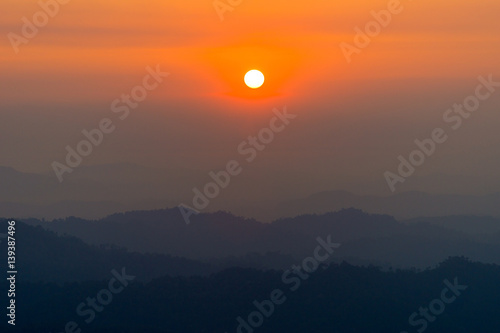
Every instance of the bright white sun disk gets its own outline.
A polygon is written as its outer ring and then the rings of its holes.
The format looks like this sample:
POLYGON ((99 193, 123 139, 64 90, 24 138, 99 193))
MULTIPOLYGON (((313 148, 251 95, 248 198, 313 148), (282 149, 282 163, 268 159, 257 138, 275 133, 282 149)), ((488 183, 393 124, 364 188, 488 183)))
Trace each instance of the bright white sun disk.
POLYGON ((252 70, 248 72, 247 72, 244 78, 245 84, 249 87, 253 89, 254 89, 258 88, 262 86, 264 82, 264 76, 260 71, 256 70, 252 70))

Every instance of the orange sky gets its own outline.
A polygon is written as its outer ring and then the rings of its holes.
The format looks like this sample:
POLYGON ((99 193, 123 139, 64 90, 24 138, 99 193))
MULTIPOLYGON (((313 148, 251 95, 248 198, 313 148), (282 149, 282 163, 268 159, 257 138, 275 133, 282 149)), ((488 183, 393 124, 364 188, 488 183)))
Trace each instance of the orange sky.
MULTIPOLYGON (((160 87, 152 92, 130 120, 121 123, 115 134, 84 163, 93 164, 127 162, 206 169, 215 167, 234 157, 235 147, 246 136, 258 130, 267 122, 272 108, 286 106, 301 116, 295 127, 263 153, 262 168, 266 170, 285 170, 316 177, 308 182, 309 190, 340 188, 337 181, 380 181, 382 173, 393 166, 396 156, 412 149, 414 140, 440 124, 443 111, 472 92, 480 75, 492 74, 500 78, 500 2, 496 0, 401 0, 403 8, 370 44, 347 63, 339 46, 342 42, 353 43, 355 27, 363 27, 374 18, 369 13, 387 9, 388 0, 325 1, 245 0, 220 20, 211 0, 151 0, 147 2, 132 0, 70 0, 48 24, 16 54, 9 42, 8 33, 20 33, 23 16, 31 18, 40 8, 36 0, 3 0, 0 17, 0 102, 0 165, 10 165, 25 171, 48 171, 52 161, 62 159, 65 146, 81 140, 81 130, 95 125, 101 118, 110 116, 110 103, 142 81, 147 66, 159 66, 171 74, 160 87), (244 72, 254 68, 263 71, 267 79, 262 89, 250 90, 243 85, 244 72)), ((489 173, 497 174, 500 158, 497 153, 498 141, 498 98, 487 101, 478 114, 443 153, 427 164, 423 172, 475 173, 478 158, 489 173), (455 152, 469 146, 472 155, 467 158, 455 152)))
MULTIPOLYGON (((311 89, 310 83, 389 77, 464 77, 498 69, 500 50, 500 2, 493 0, 483 0, 473 3, 463 0, 436 0, 402 1, 403 9, 360 55, 353 55, 353 63, 347 65, 338 43, 353 41, 355 25, 362 27, 371 20, 370 11, 386 9, 387 0, 359 0, 352 4, 336 1, 323 2, 246 0, 224 15, 224 21, 220 20, 210 0, 170 1, 151 0, 147 5, 139 1, 82 1, 72 0, 61 9, 29 44, 20 46, 21 52, 15 55, 7 38, 2 38, 0 68, 2 76, 11 83, 0 92, 2 101, 24 99, 35 101, 61 99, 72 101, 109 98, 137 79, 145 66, 159 64, 174 75, 176 85, 168 87, 171 96, 197 98, 248 98, 280 95, 309 96, 317 93, 317 88, 311 89), (243 85, 242 78, 245 72, 253 68, 261 69, 267 77, 266 84, 258 93, 248 91, 243 85), (30 76, 30 82, 19 83, 19 77, 30 76)), ((20 32, 22 16, 30 17, 40 9, 35 1, 19 0, 6 0, 1 16, 1 33, 20 32)), ((156 98, 166 97, 161 93, 156 98)))

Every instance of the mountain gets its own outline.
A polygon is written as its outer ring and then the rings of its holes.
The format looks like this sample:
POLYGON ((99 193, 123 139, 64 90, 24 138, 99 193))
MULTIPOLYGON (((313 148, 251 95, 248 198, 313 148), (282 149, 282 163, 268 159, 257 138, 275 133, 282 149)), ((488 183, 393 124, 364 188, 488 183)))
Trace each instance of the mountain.
MULTIPOLYGON (((115 213, 137 210, 150 210, 176 206, 182 203, 191 205, 194 187, 202 188, 204 184, 212 180, 206 170, 192 170, 184 168, 153 168, 127 163, 81 166, 70 174, 66 174, 63 182, 59 183, 53 172, 42 174, 25 173, 6 167, 0 167, 0 214, 4 216, 29 217, 51 219, 73 216, 90 219, 99 219, 115 213)), ((402 192, 388 196, 366 195, 355 194, 345 191, 329 191, 316 193, 309 196, 290 200, 290 193, 310 193, 302 187, 292 191, 293 186, 282 179, 275 180, 284 184, 282 189, 278 186, 269 191, 254 190, 241 192, 241 188, 254 188, 255 181, 264 182, 269 178, 261 178, 250 170, 245 178, 238 178, 238 186, 230 186, 212 201, 205 212, 214 212, 220 210, 229 210, 236 214, 267 222, 283 217, 292 217, 303 214, 315 213, 319 214, 352 207, 371 213, 392 215, 399 219, 407 219, 425 216, 474 215, 487 215, 500 218, 499 193, 484 195, 466 195, 430 194, 426 192, 402 192)), ((430 177, 434 180, 428 183, 436 183, 437 179, 430 177)))
POLYGON ((262 219, 270 218, 275 219, 281 217, 312 213, 320 214, 345 208, 352 207, 376 214, 388 214, 394 216, 398 219, 407 219, 425 216, 474 215, 483 215, 500 217, 500 193, 478 196, 471 195, 429 194, 422 192, 405 192, 387 196, 359 195, 344 191, 328 191, 314 194, 304 198, 283 202, 270 207, 264 212, 251 215, 262 219))
MULTIPOLYGON (((427 222, 423 219, 413 223, 403 223, 388 215, 368 214, 356 209, 345 209, 334 213, 302 215, 292 218, 280 219, 270 223, 262 223, 255 220, 238 217, 226 212, 206 213, 191 216, 191 224, 186 224, 178 208, 164 210, 138 211, 112 215, 102 219, 93 221, 75 218, 70 218, 51 221, 23 220, 32 225, 39 225, 59 233, 76 236, 93 245, 110 244, 143 253, 160 253, 213 263, 220 262, 234 263, 239 261, 248 263, 248 255, 267 256, 266 260, 275 264, 275 268, 281 268, 290 262, 289 257, 297 259, 310 254, 311 250, 316 246, 318 237, 325 239, 330 236, 333 242, 342 244, 332 257, 334 261, 348 260, 353 263, 371 263, 384 266, 411 267, 423 268, 434 265, 450 256, 467 256, 474 260, 490 263, 500 263, 500 243, 427 222), (272 259, 272 253, 279 254, 275 260, 272 259)), ((258 267, 256 260, 252 259, 252 267, 258 267)))
MULTIPOLYGON (((71 320, 81 331, 97 333, 148 333, 171 332, 176 333, 249 332, 319 332, 421 332, 436 333, 472 332, 497 333, 500 326, 498 311, 498 296, 500 292, 500 266, 475 263, 463 258, 450 258, 434 268, 419 272, 408 270, 383 271, 374 267, 357 267, 345 263, 323 266, 301 276, 281 271, 263 271, 233 268, 203 277, 162 277, 146 283, 135 280, 127 281, 121 292, 114 294, 109 302, 104 297, 111 274, 105 280, 59 285, 51 283, 19 283, 17 300, 19 304, 16 315, 18 332, 28 333, 45 332, 63 332, 71 320), (93 312, 87 300, 97 296, 105 301, 93 312), (79 306, 86 311, 75 311, 79 306)), ((134 276, 141 274, 127 267, 124 273, 134 276)), ((7 283, 2 281, 0 287, 7 288, 7 283)), ((8 325, 3 320, 0 329, 8 325)))
POLYGON ((492 216, 456 215, 451 216, 416 218, 407 220, 403 222, 410 224, 423 222, 453 230, 463 232, 472 235, 480 235, 491 234, 500 232, 500 218, 490 217, 492 216))
MULTIPOLYGON (((56 282, 98 280, 106 278, 111 270, 126 267, 136 272, 140 272, 139 279, 145 281, 161 276, 169 275, 174 276, 182 275, 207 274, 216 270, 216 268, 208 264, 162 254, 145 254, 133 253, 117 247, 109 245, 97 247, 89 245, 74 237, 64 236, 58 236, 53 232, 45 230, 39 226, 31 226, 16 220, 16 254, 17 270, 22 273, 22 279, 29 281, 52 281, 56 282)), ((7 253, 7 241, 1 241, 0 246, 3 253, 7 253)), ((6 221, 2 221, 0 225, 3 231, 7 229, 6 221)))
POLYGON ((71 216, 78 216, 91 219, 103 217, 113 213, 137 209, 150 209, 178 204, 177 195, 185 193, 186 197, 191 189, 182 184, 192 182, 199 179, 198 172, 181 169, 156 169, 124 163, 95 166, 81 166, 75 169, 73 173, 65 175, 64 180, 61 184, 53 173, 42 174, 24 173, 8 167, 0 167, 0 178, 2 182, 0 189, 0 211, 3 217, 9 216, 24 217, 46 218, 50 219, 71 216))

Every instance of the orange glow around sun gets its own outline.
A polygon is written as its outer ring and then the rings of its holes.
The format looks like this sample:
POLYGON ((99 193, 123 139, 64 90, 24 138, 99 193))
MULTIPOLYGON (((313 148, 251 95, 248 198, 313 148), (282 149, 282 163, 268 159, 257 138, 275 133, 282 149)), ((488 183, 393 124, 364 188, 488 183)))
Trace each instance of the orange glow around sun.
POLYGON ((241 99, 258 100, 290 94, 290 86, 304 62, 304 56, 299 50, 285 46, 273 45, 263 38, 256 40, 250 38, 234 43, 227 41, 222 45, 202 49, 199 55, 200 66, 205 68, 208 81, 212 81, 213 94, 220 97, 231 97, 241 99), (244 77, 248 72, 256 69, 265 76, 265 82, 260 82, 254 86, 251 82, 249 85, 244 77))
MULTIPOLYGON (((499 0, 480 0, 481 6, 467 0, 422 0, 418 2, 405 2, 404 10, 398 17, 398 22, 373 39, 368 47, 355 54, 353 64, 347 63, 339 46, 342 42, 353 43, 355 26, 363 27, 372 18, 370 12, 387 8, 388 0, 360 0, 356 2, 321 1, 308 4, 279 0, 270 2, 249 1, 227 12, 222 23, 209 0, 171 1, 151 0, 146 7, 138 0, 123 1, 113 0, 106 1, 88 0, 61 6, 61 13, 27 44, 21 45, 22 51, 16 55, 7 39, 0 46, 0 71, 5 82, 18 82, 25 73, 31 73, 29 83, 6 84, 0 90, 0 101, 15 103, 27 99, 38 102, 67 100, 73 103, 94 100, 107 101, 137 81, 146 66, 160 66, 163 71, 171 72, 176 81, 161 93, 151 94, 151 100, 168 101, 174 98, 207 100, 211 103, 242 103, 266 102, 275 98, 304 99, 337 91, 331 85, 346 86, 345 81, 371 84, 372 80, 403 78, 443 78, 472 77, 498 68, 500 46, 498 34, 500 23, 496 16, 500 8, 499 0), (256 68, 265 75, 265 83, 257 89, 250 89, 243 80, 245 73, 256 68), (471 29, 465 30, 463 17, 468 18, 471 29), (426 25, 421 25, 422 17, 426 17, 426 25)), ((22 23, 18 18, 31 15, 40 8, 27 0, 9 1, 9 15, 4 15, 0 29, 5 36, 11 32, 20 33, 22 23)))

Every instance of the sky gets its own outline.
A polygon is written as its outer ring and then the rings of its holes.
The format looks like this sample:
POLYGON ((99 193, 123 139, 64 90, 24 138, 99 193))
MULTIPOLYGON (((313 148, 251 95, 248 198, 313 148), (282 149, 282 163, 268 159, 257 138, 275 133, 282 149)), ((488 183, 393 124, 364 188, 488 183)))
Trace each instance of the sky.
MULTIPOLYGON (((360 0, 350 3, 338 1, 245 0, 231 7, 220 16, 211 0, 171 1, 70 1, 60 5, 57 13, 15 52, 8 34, 22 35, 23 17, 31 21, 40 8, 38 1, 3 0, 0 12, 0 108, 0 164, 25 172, 51 173, 53 161, 64 162, 67 145, 74 147, 83 137, 81 131, 96 128, 103 117, 112 119, 116 127, 81 165, 133 163, 151 167, 217 170, 238 156, 237 147, 244 140, 268 125, 276 107, 298 116, 258 156, 247 174, 258 179, 278 179, 271 186, 295 185, 304 193, 333 189, 390 193, 384 181, 384 171, 397 171, 399 155, 408 155, 415 147, 414 140, 428 138, 435 127, 444 127, 443 114, 449 108, 475 92, 479 76, 493 75, 500 82, 500 2, 493 0, 427 0, 401 1, 397 15, 392 13, 390 21, 347 61, 340 43, 354 44, 355 30, 374 20, 372 12, 386 10, 392 1, 360 0), (148 67, 170 73, 125 119, 120 120, 112 110, 112 102, 142 82, 148 67), (250 69, 260 69, 266 77, 265 85, 256 91, 245 87, 242 76, 250 69)), ((441 174, 498 179, 499 154, 500 88, 457 130, 449 133, 449 140, 417 170, 415 178, 441 174)), ((472 193, 500 191, 496 188, 480 188, 472 186, 463 189, 472 193)), ((449 186, 432 191, 451 192, 449 186)))

